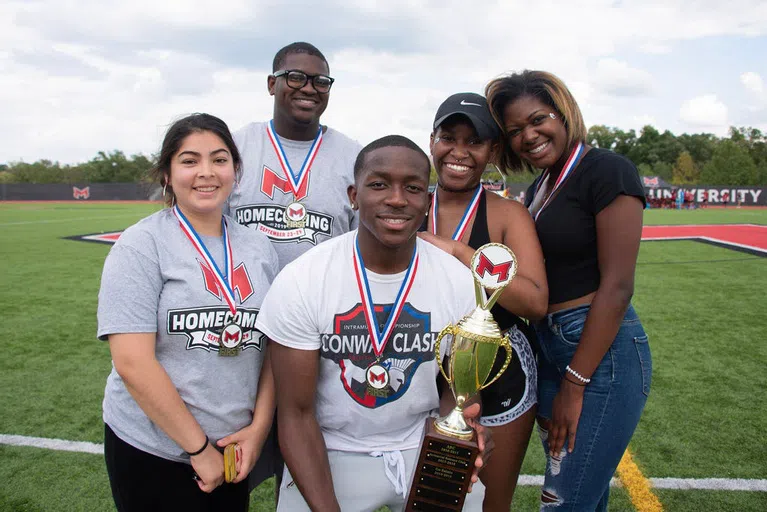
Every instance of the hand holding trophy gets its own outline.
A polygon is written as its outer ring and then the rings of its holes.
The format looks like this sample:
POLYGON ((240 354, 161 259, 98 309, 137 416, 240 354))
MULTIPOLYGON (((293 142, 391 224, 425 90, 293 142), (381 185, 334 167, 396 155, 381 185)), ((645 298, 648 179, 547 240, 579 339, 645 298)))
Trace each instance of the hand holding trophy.
POLYGON ((503 336, 490 311, 505 287, 511 282, 517 272, 517 261, 513 252, 503 244, 491 243, 480 247, 472 257, 471 268, 474 279, 477 307, 455 325, 450 324, 440 332, 435 347, 438 362, 442 339, 450 335, 452 339, 447 357, 447 373, 441 365, 440 370, 450 386, 457 405, 446 417, 427 419, 413 481, 406 504, 406 511, 427 511, 462 510, 478 450, 476 433, 466 422, 463 415, 463 406, 480 391, 499 378, 511 362, 512 350, 507 336, 503 336), (500 346, 505 350, 506 356, 504 364, 498 373, 489 378, 500 346), (485 303, 483 289, 493 290, 491 297, 485 303))

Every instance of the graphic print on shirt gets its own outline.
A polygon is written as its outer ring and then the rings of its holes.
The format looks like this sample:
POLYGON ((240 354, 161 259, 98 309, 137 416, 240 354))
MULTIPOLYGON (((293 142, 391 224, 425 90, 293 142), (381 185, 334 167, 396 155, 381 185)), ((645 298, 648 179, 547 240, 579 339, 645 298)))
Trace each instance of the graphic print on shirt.
MULTIPOLYGON (((270 203, 239 206, 235 208, 234 215, 238 223, 248 226, 253 226, 266 235, 274 242, 309 242, 315 245, 318 243, 317 236, 322 235, 332 238, 332 231, 333 217, 317 211, 306 209, 304 204, 299 205, 306 211, 293 213, 305 219, 305 226, 296 228, 288 226, 285 216, 290 214, 283 205, 270 203)), ((290 203, 303 201, 308 195, 308 185, 311 175, 307 176, 294 198, 287 178, 281 176, 264 164, 262 174, 260 191, 272 201, 279 194, 287 195, 290 199, 290 203)), ((293 204, 294 208, 300 207, 293 204)))
MULTIPOLYGON (((333 332, 321 334, 321 357, 337 363, 341 370, 341 384, 352 399, 366 408, 376 408, 397 400, 407 392, 413 377, 421 364, 435 359, 434 347, 438 333, 431 331, 431 315, 414 308, 410 303, 406 303, 380 359, 377 363, 368 331, 362 304, 358 303, 349 312, 334 315, 333 332)), ((393 305, 374 305, 378 325, 383 326, 393 305)))
MULTIPOLYGON (((226 347, 239 345, 242 350, 253 349, 262 350, 264 343, 264 335, 254 328, 259 309, 238 307, 235 315, 223 301, 223 294, 213 272, 203 261, 197 260, 200 266, 202 278, 202 284, 206 291, 221 301, 223 305, 195 308, 169 310, 167 316, 167 334, 183 335, 187 337, 187 350, 198 349, 217 352, 221 343, 226 347)), ((234 270, 231 285, 241 304, 254 294, 254 288, 244 263, 240 263, 234 270)))

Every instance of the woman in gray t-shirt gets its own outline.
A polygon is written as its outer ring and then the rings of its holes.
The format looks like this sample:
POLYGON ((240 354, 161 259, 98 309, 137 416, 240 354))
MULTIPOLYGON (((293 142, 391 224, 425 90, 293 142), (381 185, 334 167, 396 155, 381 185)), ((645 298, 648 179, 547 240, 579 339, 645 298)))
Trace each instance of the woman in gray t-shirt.
POLYGON ((222 215, 223 207, 240 174, 241 158, 224 121, 206 114, 195 114, 175 122, 166 134, 157 166, 152 171, 162 186, 168 207, 138 222, 124 232, 105 260, 98 305, 98 337, 109 342, 114 366, 107 382, 103 407, 105 426, 105 454, 113 496, 118 510, 248 510, 247 476, 259 455, 273 418, 274 386, 266 351, 266 339, 254 326, 261 302, 278 270, 278 258, 267 237, 222 215), (236 478, 226 485, 223 447, 235 443, 236 478))

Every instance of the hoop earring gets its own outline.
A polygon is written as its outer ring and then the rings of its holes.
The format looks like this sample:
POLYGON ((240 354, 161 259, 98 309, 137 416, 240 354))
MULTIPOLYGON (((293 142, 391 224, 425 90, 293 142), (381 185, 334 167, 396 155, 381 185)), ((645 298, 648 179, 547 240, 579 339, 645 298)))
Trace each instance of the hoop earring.
POLYGON ((167 190, 167 181, 163 186, 162 192, 163 198, 165 198, 167 190))

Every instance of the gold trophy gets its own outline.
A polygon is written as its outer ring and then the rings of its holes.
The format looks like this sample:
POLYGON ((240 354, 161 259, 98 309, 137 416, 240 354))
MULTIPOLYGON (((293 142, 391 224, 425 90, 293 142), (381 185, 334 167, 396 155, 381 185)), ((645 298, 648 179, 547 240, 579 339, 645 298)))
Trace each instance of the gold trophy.
POLYGON ((491 243, 480 247, 472 257, 471 268, 474 279, 477 307, 455 325, 450 324, 441 331, 436 341, 435 350, 439 362, 441 341, 449 335, 452 339, 447 357, 447 373, 441 364, 439 369, 449 384, 457 405, 446 417, 427 419, 419 456, 406 505, 406 511, 462 510, 478 450, 476 433, 466 422, 463 415, 463 406, 481 390, 496 381, 508 367, 512 356, 510 340, 502 334, 490 311, 504 289, 516 275, 517 261, 513 251, 501 244, 491 243), (500 347, 505 350, 505 361, 499 372, 491 378, 490 374, 500 347), (484 289, 493 291, 491 297, 484 302, 484 289))

